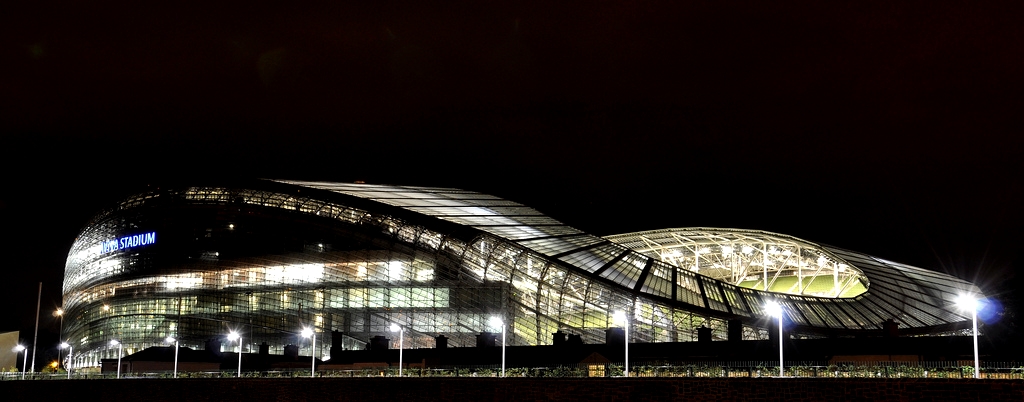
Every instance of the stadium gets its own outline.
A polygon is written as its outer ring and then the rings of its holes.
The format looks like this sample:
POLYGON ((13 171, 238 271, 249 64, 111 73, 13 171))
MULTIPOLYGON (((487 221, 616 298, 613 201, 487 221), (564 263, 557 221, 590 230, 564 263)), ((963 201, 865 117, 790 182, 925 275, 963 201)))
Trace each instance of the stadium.
POLYGON ((306 356, 312 354, 310 341, 298 335, 303 328, 314 328, 317 358, 329 360, 330 344, 360 350, 375 336, 388 336, 391 323, 403 326, 405 348, 433 348, 437 336, 445 335, 450 346, 474 346, 479 333, 501 331, 491 324, 496 316, 506 324, 509 345, 547 345, 558 330, 579 337, 585 343, 603 343, 608 328, 625 326, 614 317, 625 312, 630 343, 696 342, 699 330, 710 331, 713 339, 768 339, 771 322, 763 307, 772 300, 783 307, 786 331, 799 338, 877 336, 887 321, 897 323, 903 335, 962 335, 971 328, 970 313, 958 310, 954 301, 961 294, 982 295, 975 285, 951 276, 781 234, 751 230, 704 228, 665 229, 603 237, 585 233, 521 204, 485 194, 455 189, 364 184, 262 180, 239 185, 160 188, 128 198, 94 217, 81 232, 69 252, 63 286, 65 317, 64 339, 74 347, 77 367, 95 366, 119 353, 110 341, 118 339, 127 354, 163 344, 166 337, 175 336, 182 346, 201 349, 232 331, 242 334, 242 352, 252 352, 262 347, 281 354, 286 345, 299 345, 306 356))

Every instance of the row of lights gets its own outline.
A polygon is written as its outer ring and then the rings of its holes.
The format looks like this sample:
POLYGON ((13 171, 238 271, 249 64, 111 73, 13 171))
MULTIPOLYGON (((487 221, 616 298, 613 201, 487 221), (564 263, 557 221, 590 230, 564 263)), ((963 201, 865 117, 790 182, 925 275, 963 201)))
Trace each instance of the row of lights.
MULTIPOLYGON (((979 301, 975 296, 967 295, 961 295, 956 300, 956 304, 961 310, 970 311, 972 315, 972 329, 974 360, 974 378, 980 378, 980 365, 978 345, 977 312, 979 307, 979 301)), ((769 316, 778 317, 779 337, 779 358, 780 362, 779 375, 780 377, 784 376, 783 357, 783 341, 782 322, 783 310, 780 304, 773 301, 765 304, 765 310, 769 316)), ((628 353, 627 355, 627 364, 628 362, 628 353)))
MULTIPOLYGON (((979 305, 979 300, 975 296, 963 295, 956 299, 957 305, 963 310, 972 311, 972 328, 974 356, 974 378, 980 378, 980 365, 978 347, 977 312, 979 305)), ((783 333, 783 310, 781 305, 774 300, 765 305, 764 309, 767 314, 778 319, 779 337, 779 377, 784 376, 783 333)), ((625 345, 624 377, 629 377, 629 321, 624 311, 618 311, 613 314, 614 323, 624 326, 625 345)), ((502 352, 501 377, 505 377, 506 357, 505 349, 506 345, 506 327, 502 319, 496 315, 489 320, 492 327, 500 328, 502 333, 502 352)), ((392 323, 389 328, 391 332, 399 332, 399 377, 403 377, 404 328, 396 324, 392 323)), ((315 376, 315 350, 316 340, 315 333, 312 329, 307 327, 301 331, 301 335, 306 338, 312 338, 311 365, 311 378, 315 376)), ((236 332, 232 330, 227 336, 228 340, 233 341, 237 340, 239 345, 237 376, 241 376, 242 336, 236 332)), ((174 343, 175 352, 173 378, 177 378, 179 343, 177 339, 169 336, 164 341, 169 344, 174 343)), ((118 347, 117 378, 120 378, 121 370, 122 344, 116 340, 112 340, 109 345, 118 347)), ((27 359, 27 347, 18 344, 14 349, 15 353, 23 352, 23 361, 22 380, 25 376, 27 359)), ((72 346, 65 342, 60 345, 60 349, 69 348, 68 358, 70 361, 73 351, 72 346)), ((71 375, 71 368, 67 367, 68 380, 71 375)))

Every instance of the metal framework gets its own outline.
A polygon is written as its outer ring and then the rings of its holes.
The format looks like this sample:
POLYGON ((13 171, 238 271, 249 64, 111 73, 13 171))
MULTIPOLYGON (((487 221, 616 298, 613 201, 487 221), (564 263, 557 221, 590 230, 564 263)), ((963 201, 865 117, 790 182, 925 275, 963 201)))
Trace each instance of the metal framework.
POLYGON ((962 329, 970 319, 951 304, 959 292, 980 294, 974 285, 952 277, 782 235, 731 229, 673 229, 600 238, 574 229, 521 204, 488 195, 453 189, 317 182, 261 181, 242 186, 164 189, 131 197, 93 219, 74 243, 67 259, 64 289, 68 339, 81 360, 76 364, 90 366, 116 355, 108 341, 118 339, 127 353, 162 344, 165 337, 174 335, 184 347, 203 348, 234 330, 242 332, 246 353, 264 344, 275 354, 291 343, 311 352, 309 341, 298 334, 305 326, 316 329, 317 358, 329 358, 329 345, 340 344, 346 349, 362 348, 371 336, 388 336, 392 322, 405 328, 405 347, 432 347, 435 336, 445 335, 453 346, 474 346, 477 333, 490 331, 489 318, 499 315, 507 325, 510 345, 547 344, 556 330, 579 335, 588 343, 602 343, 616 311, 628 312, 631 342, 672 342, 696 340, 697 328, 709 327, 715 339, 726 339, 728 319, 740 321, 745 339, 765 339, 767 324, 762 307, 768 299, 780 302, 795 334, 854 334, 880 329, 883 321, 894 318, 909 333, 936 334, 962 329), (140 233, 156 233, 153 244, 112 250, 103 244, 140 233), (831 286, 820 286, 817 278, 830 278, 831 286))
POLYGON ((705 228, 692 228, 651 231, 605 237, 607 239, 679 268, 686 269, 710 278, 743 287, 790 294, 824 297, 854 297, 866 291, 864 283, 868 280, 861 272, 837 256, 816 245, 788 236, 759 231, 705 228))

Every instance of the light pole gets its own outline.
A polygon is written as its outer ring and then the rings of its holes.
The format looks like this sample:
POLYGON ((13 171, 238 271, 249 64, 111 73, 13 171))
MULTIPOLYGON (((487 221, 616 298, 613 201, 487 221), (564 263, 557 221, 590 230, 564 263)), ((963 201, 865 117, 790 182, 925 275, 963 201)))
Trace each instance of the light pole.
POLYGON ((231 331, 226 338, 230 341, 237 340, 239 347, 238 356, 238 360, 237 377, 240 378, 241 374, 241 366, 242 344, 242 339, 241 335, 234 331, 231 331))
POLYGON ((490 324, 494 327, 500 327, 502 335, 502 356, 501 373, 501 377, 505 377, 506 357, 506 329, 505 325, 503 321, 500 317, 496 316, 492 316, 490 320, 490 324))
MULTIPOLYGON (((54 315, 59 317, 60 323, 60 328, 58 334, 58 339, 62 339, 63 325, 63 318, 64 312, 62 308, 59 308, 53 312, 54 315)), ((62 349, 58 349, 58 362, 62 361, 61 360, 62 349)))
POLYGON ((404 328, 396 324, 392 323, 388 329, 392 332, 398 332, 400 337, 399 354, 399 377, 403 377, 403 366, 404 332, 404 328))
POLYGON ((315 377, 315 352, 316 340, 315 333, 312 329, 307 327, 302 330, 301 335, 306 338, 312 337, 311 362, 311 378, 315 377))
POLYGON ((120 379, 121 366, 121 362, 123 346, 118 340, 111 340, 110 343, 111 346, 117 346, 119 350, 118 358, 117 371, 117 376, 116 378, 120 379))
POLYGON ((25 374, 28 368, 27 365, 27 348, 24 346, 19 344, 12 350, 16 353, 21 352, 23 355, 23 361, 22 380, 26 379, 25 378, 25 374))
POLYGON ((65 342, 60 344, 60 349, 69 348, 69 353, 67 356, 68 361, 66 365, 67 374, 67 378, 70 379, 72 369, 72 365, 73 346, 65 342))
POLYGON ((781 305, 774 301, 770 301, 765 306, 766 312, 771 316, 778 318, 779 336, 779 357, 780 363, 779 374, 780 378, 784 376, 783 343, 783 336, 782 323, 783 313, 781 305))
POLYGON ((173 373, 173 378, 177 378, 178 359, 179 349, 179 343, 177 339, 172 336, 169 336, 164 340, 169 344, 173 343, 175 348, 174 360, 173 373))
POLYGON ((972 314, 973 340, 974 358, 974 378, 980 378, 980 373, 978 343, 977 315, 978 305, 978 301, 974 296, 966 295, 962 295, 957 298, 957 303, 960 308, 964 310, 970 310, 972 314))
POLYGON ((625 312, 620 310, 614 313, 613 319, 616 323, 623 325, 624 329, 625 358, 624 361, 624 377, 629 377, 629 321, 627 316, 625 312))

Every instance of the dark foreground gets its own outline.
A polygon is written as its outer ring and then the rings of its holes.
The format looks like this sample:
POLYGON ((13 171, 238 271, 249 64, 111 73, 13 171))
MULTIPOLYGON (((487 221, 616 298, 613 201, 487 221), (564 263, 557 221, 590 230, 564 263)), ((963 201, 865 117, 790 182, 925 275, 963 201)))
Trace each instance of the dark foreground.
POLYGON ((383 400, 406 401, 522 401, 526 400, 661 401, 915 401, 1024 401, 1024 380, 924 379, 726 378, 602 378, 598 379, 488 378, 335 378, 313 379, 137 379, 107 380, 0 381, 0 393, 4 400, 17 401, 39 400, 53 396, 107 400, 179 401, 368 401, 383 400))

